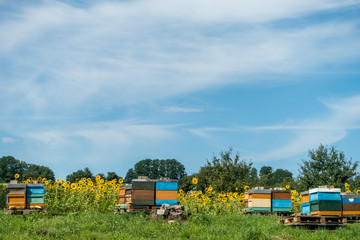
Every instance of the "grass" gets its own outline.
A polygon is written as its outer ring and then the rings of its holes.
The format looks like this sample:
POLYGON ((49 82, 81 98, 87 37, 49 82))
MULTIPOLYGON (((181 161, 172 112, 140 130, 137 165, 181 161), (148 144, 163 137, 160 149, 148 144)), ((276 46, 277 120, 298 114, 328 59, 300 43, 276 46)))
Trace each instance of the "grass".
POLYGON ((130 239, 279 239, 347 239, 360 239, 360 223, 350 224, 345 228, 332 231, 324 230, 312 231, 301 229, 294 229, 277 223, 277 217, 273 216, 249 215, 251 216, 237 215, 232 215, 218 216, 202 214, 198 214, 192 215, 185 223, 177 222, 173 224, 168 224, 161 220, 151 220, 150 216, 145 214, 133 214, 117 215, 109 213, 98 213, 94 212, 80 213, 54 214, 49 213, 45 214, 35 213, 27 215, 4 215, 2 211, 0 214, 0 239, 114 239, 119 239, 123 238, 130 239))

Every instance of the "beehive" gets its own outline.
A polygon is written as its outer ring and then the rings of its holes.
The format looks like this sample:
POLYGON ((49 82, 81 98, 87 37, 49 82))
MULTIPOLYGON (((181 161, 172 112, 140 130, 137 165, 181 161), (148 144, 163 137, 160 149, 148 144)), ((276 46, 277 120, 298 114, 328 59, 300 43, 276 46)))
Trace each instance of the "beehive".
POLYGON ((257 212, 255 211, 270 212, 271 210, 271 190, 265 189, 250 189, 244 197, 248 197, 245 202, 246 202, 245 212, 257 212))
POLYGON ((351 215, 360 215, 360 195, 356 195, 352 193, 345 193, 341 195, 342 201, 342 213, 344 216, 351 215))
POLYGON ((119 187, 119 204, 122 204, 131 202, 131 192, 132 186, 131 184, 127 184, 124 186, 119 187))
POLYGON ((301 203, 302 201, 301 207, 301 211, 303 214, 310 215, 311 211, 310 210, 310 202, 309 191, 304 191, 306 192, 301 192, 301 203))
POLYGON ((133 180, 132 181, 131 202, 134 205, 142 205, 146 206, 155 205, 155 180, 149 179, 135 179, 133 180))
POLYGON ((178 203, 177 195, 178 187, 178 181, 176 180, 167 180, 161 179, 156 181, 155 192, 155 204, 157 205, 168 204, 173 205, 177 205, 178 203))
POLYGON ((274 212, 291 212, 291 194, 290 190, 271 190, 271 211, 274 212))
POLYGON ((6 208, 9 209, 25 209, 26 207, 26 184, 7 184, 6 187, 6 208))
POLYGON ((330 215, 341 216, 341 198, 340 191, 342 191, 338 188, 315 188, 309 190, 310 198, 310 214, 313 215, 317 216, 326 215, 330 215))
POLYGON ((43 209, 45 206, 45 185, 43 184, 27 184, 26 191, 26 207, 28 208, 32 208, 43 209))

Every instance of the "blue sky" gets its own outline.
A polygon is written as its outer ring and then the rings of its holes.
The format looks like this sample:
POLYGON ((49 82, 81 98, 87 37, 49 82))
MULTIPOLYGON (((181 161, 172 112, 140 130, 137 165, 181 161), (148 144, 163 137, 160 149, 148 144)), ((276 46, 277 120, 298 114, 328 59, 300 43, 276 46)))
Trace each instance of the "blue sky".
POLYGON ((308 149, 317 148, 320 143, 334 146, 354 160, 360 160, 360 0, 354 0, 300 0, 264 0, 242 1, 228 0, 196 1, 183 0, 87 1, 0 1, 0 156, 12 156, 25 162, 49 166, 60 179, 74 171, 88 167, 95 173, 113 171, 123 176, 137 162, 146 158, 175 158, 184 164, 189 174, 197 172, 214 155, 231 147, 245 159, 253 161, 258 170, 264 165, 287 169, 297 174, 298 163, 307 158, 308 149))

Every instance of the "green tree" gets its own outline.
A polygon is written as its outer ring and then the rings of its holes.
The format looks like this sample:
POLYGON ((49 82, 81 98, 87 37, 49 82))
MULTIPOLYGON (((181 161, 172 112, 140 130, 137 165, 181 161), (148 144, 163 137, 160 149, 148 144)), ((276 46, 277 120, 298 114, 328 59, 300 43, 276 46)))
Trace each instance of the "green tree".
POLYGON ((66 180, 71 182, 75 182, 76 180, 80 180, 82 178, 89 178, 93 179, 94 177, 92 173, 88 167, 85 167, 84 170, 79 170, 70 174, 66 176, 66 180))
POLYGON ((292 174, 290 171, 281 169, 276 169, 274 172, 269 174, 268 177, 268 183, 270 187, 281 187, 285 179, 292 179, 292 174))
POLYGON ((352 159, 347 160, 344 153, 337 150, 333 146, 329 148, 321 144, 317 149, 309 150, 309 155, 310 159, 306 161, 302 159, 302 165, 300 165, 299 174, 299 178, 300 184, 303 190, 313 187, 317 187, 320 185, 332 185, 339 188, 344 186, 345 183, 353 180, 356 175, 356 169, 358 165, 358 161, 352 162, 352 159))
POLYGON ((213 156, 212 162, 207 161, 206 166, 202 167, 197 175, 199 182, 197 187, 202 190, 211 185, 215 190, 220 191, 235 191, 236 188, 241 189, 246 185, 251 185, 257 181, 256 171, 252 166, 252 162, 248 162, 245 160, 240 160, 239 154, 237 154, 232 158, 232 147, 228 151, 220 153, 220 157, 213 156))
POLYGON ((55 175, 53 171, 49 168, 44 166, 41 166, 33 164, 29 164, 27 168, 24 170, 23 175, 24 179, 31 177, 34 179, 38 178, 39 177, 45 178, 49 180, 55 181, 55 175))
POLYGON ((108 172, 106 179, 106 180, 110 181, 114 179, 119 179, 120 177, 114 172, 108 172))
POLYGON ((132 179, 136 179, 138 177, 135 172, 133 168, 130 168, 127 173, 124 180, 125 183, 131 183, 132 179))
POLYGON ((139 176, 146 176, 152 179, 157 179, 163 177, 168 177, 172 179, 179 179, 187 175, 186 174, 184 165, 179 162, 175 159, 168 159, 164 160, 154 159, 155 160, 149 159, 145 159, 138 162, 134 165, 134 168, 130 168, 127 173, 125 178, 125 182, 131 182, 131 180, 139 176))
POLYGON ((20 161, 16 159, 12 156, 3 156, 0 160, 0 182, 9 182, 10 180, 14 180, 14 176, 17 172, 20 176, 19 180, 23 180, 24 179, 23 174, 28 165, 26 162, 20 161))

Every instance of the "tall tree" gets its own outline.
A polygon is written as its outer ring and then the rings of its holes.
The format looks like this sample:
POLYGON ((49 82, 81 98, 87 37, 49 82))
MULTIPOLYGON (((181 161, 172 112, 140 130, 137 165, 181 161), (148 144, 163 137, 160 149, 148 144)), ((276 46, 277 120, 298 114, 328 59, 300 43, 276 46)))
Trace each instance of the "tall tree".
POLYGON ((114 179, 119 179, 120 177, 114 172, 108 172, 106 179, 106 180, 110 181, 114 179))
POLYGON ((70 174, 66 176, 66 180, 71 182, 75 182, 75 181, 80 179, 83 178, 94 178, 93 174, 92 173, 88 167, 85 167, 84 170, 79 170, 70 174))
POLYGON ((168 177, 172 179, 179 179, 186 176, 185 168, 184 165, 179 162, 175 159, 168 159, 164 160, 154 159, 155 160, 149 159, 145 159, 138 162, 134 165, 134 168, 130 168, 127 173, 125 178, 125 182, 131 182, 131 180, 139 176, 146 176, 152 179, 157 179, 163 177, 168 177))
POLYGON ((26 169, 27 169, 28 165, 26 162, 17 160, 12 156, 3 156, 0 160, 0 182, 9 182, 9 181, 14 179, 14 176, 16 173, 20 175, 20 180, 24 180, 23 174, 26 169))
POLYGON ((242 189, 246 185, 252 182, 256 182, 256 176, 253 175, 257 173, 252 166, 252 162, 248 162, 245 160, 240 160, 239 153, 232 157, 232 147, 228 151, 220 153, 220 157, 214 156, 211 162, 207 161, 206 166, 202 167, 197 175, 199 180, 198 189, 204 189, 211 185, 215 190, 220 191, 233 191, 237 189, 235 188, 242 189))
POLYGON ((138 177, 135 172, 133 168, 130 168, 127 173, 124 180, 125 183, 131 183, 132 179, 136 179, 138 177))
POLYGON ((343 187, 345 183, 353 179, 356 174, 356 169, 358 165, 358 161, 352 162, 353 159, 347 160, 344 153, 337 150, 333 146, 329 148, 321 144, 317 149, 309 150, 309 155, 310 159, 306 161, 302 159, 302 165, 300 165, 299 176, 300 184, 303 189, 307 189, 311 187, 316 187, 320 185, 332 185, 336 187, 343 187))
POLYGON ((53 171, 49 168, 44 166, 41 166, 33 164, 29 164, 27 169, 25 169, 23 175, 25 180, 26 179, 30 177, 31 177, 34 179, 38 178, 39 177, 46 178, 46 179, 54 181, 55 179, 55 175, 53 171))

